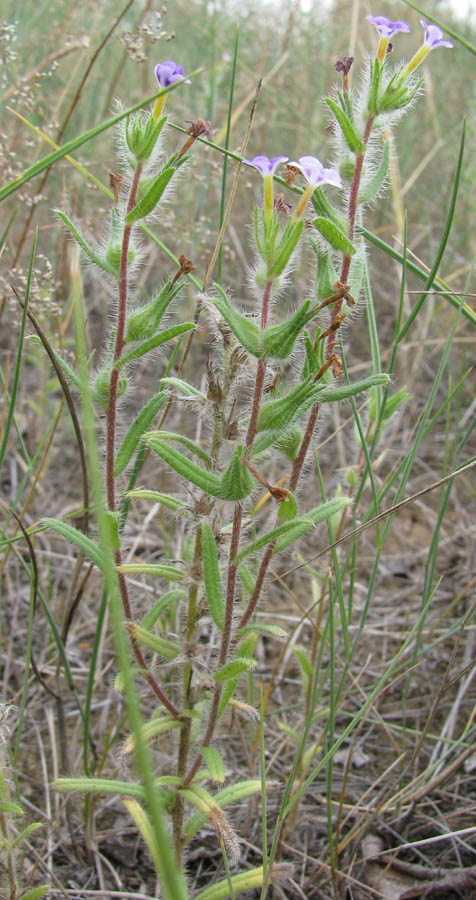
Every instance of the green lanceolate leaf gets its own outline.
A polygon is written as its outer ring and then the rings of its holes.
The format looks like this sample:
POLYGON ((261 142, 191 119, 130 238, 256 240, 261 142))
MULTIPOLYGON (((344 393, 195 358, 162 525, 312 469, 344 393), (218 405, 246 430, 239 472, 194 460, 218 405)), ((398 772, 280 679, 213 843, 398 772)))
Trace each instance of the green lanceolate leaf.
POLYGON ((169 509, 176 510, 183 508, 185 504, 173 496, 160 492, 147 489, 134 489, 126 493, 129 499, 141 499, 148 500, 163 505, 169 509))
POLYGON ((132 225, 136 221, 144 218, 151 213, 159 201, 176 170, 175 168, 171 167, 161 172, 154 180, 151 186, 139 203, 127 214, 125 221, 128 226, 132 225))
MULTIPOLYGON (((144 740, 148 742, 154 737, 180 727, 180 722, 176 719, 170 716, 159 715, 152 718, 143 724, 141 729, 144 740)), ((135 747, 135 740, 133 735, 130 735, 125 744, 124 749, 126 753, 132 753, 135 747)), ((159 779, 155 780, 157 784, 159 779)), ((136 793, 132 796, 138 796, 136 793)))
POLYGON ((325 101, 333 113, 339 124, 343 133, 345 139, 350 150, 356 155, 362 155, 365 151, 365 144, 356 132, 349 118, 340 106, 331 98, 327 97, 325 101))
POLYGON ((163 315, 183 286, 179 283, 174 285, 170 280, 164 286, 158 295, 144 306, 132 312, 129 316, 127 322, 125 338, 125 343, 147 339, 154 336, 158 331, 163 315))
POLYGON ((159 409, 161 408, 168 396, 168 392, 163 390, 152 398, 143 408, 130 427, 116 455, 114 470, 115 478, 123 472, 133 455, 139 441, 145 431, 149 428, 159 409))
POLYGON ((102 551, 98 545, 91 539, 74 527, 62 521, 50 517, 46 517, 41 520, 45 525, 63 537, 76 546, 92 560, 102 572, 104 568, 104 559, 102 551))
MULTIPOLYGON (((357 251, 352 259, 348 279, 350 294, 356 302, 359 297, 362 285, 365 266, 365 248, 363 240, 359 243, 357 251)), ((342 310, 343 312, 346 305, 346 301, 344 298, 342 310)))
POLYGON ((187 594, 184 590, 177 588, 168 591, 156 601, 144 616, 140 623, 141 627, 150 631, 154 626, 161 615, 169 606, 174 605, 180 600, 186 600, 187 594))
POLYGON ((390 158, 390 141, 388 140, 384 143, 382 159, 378 168, 371 178, 360 188, 358 195, 358 204, 367 203, 379 193, 386 179, 388 173, 390 158))
POLYGON ((193 783, 190 788, 184 788, 179 792, 184 798, 195 806, 200 812, 204 813, 208 816, 211 811, 219 809, 218 808, 213 796, 200 785, 193 783))
POLYGON ((249 471, 242 460, 242 448, 239 444, 231 461, 221 480, 222 490, 222 495, 224 499, 237 501, 246 498, 252 491, 254 487, 254 483, 249 471))
POLYGON ((262 355, 270 358, 285 359, 289 356, 293 349, 296 341, 303 327, 315 316, 317 311, 310 301, 306 300, 302 305, 289 319, 276 325, 268 327, 262 332, 261 341, 263 350, 262 355))
POLYGON ((152 432, 143 436, 144 441, 174 470, 188 481, 215 497, 224 499, 223 493, 222 480, 219 476, 207 471, 192 461, 182 453, 169 445, 158 437, 152 432))
POLYGON ((319 402, 337 402, 347 399, 371 388, 376 386, 388 384, 390 381, 390 375, 383 373, 371 376, 347 385, 337 385, 325 388, 320 395, 319 402))
POLYGON ((297 503, 295 498, 289 490, 285 500, 279 504, 277 519, 281 523, 288 522, 296 518, 297 510, 297 503))
POLYGON ((154 634, 134 623, 129 623, 129 629, 131 634, 137 641, 150 649, 154 652, 166 659, 171 660, 176 658, 180 651, 180 647, 176 644, 155 634, 154 634))
POLYGON ((278 431, 290 425, 311 406, 319 397, 323 389, 322 384, 314 384, 310 379, 305 382, 296 386, 288 394, 269 401, 263 404, 258 418, 257 433, 270 429, 274 431, 278 431))
POLYGON ((314 671, 312 662, 307 654, 303 649, 296 646, 293 646, 292 648, 298 659, 303 674, 307 677, 312 677, 314 671))
MULTIPOLYGON (((221 809, 225 809, 232 804, 260 792, 262 787, 260 778, 236 783, 225 788, 214 795, 213 799, 216 805, 221 809)), ((189 818, 184 827, 184 833, 187 842, 191 840, 201 827, 207 820, 207 813, 197 812, 189 818)))
POLYGON ((258 867, 222 880, 207 888, 195 896, 194 900, 226 900, 231 897, 230 890, 230 883, 235 896, 242 892, 261 888, 263 884, 265 872, 262 866, 258 867))
POLYGON ((93 263, 109 275, 115 278, 118 278, 118 272, 116 267, 98 253, 87 241, 68 216, 62 211, 57 209, 52 210, 59 216, 77 243, 83 251, 93 263))
MULTIPOLYGON (((301 375, 301 381, 303 382, 312 378, 320 371, 325 362, 325 350, 324 341, 319 340, 321 333, 321 328, 316 328, 315 336, 313 341, 308 331, 304 332, 304 345, 306 356, 301 375)), ((332 375, 328 370, 319 380, 321 384, 325 385, 332 380, 332 375)))
POLYGON ((40 900, 50 889, 50 884, 44 884, 36 887, 26 892, 21 894, 21 900, 40 900))
POLYGON ((141 357, 166 342, 186 332, 195 329, 196 325, 192 323, 186 323, 174 326, 142 342, 138 345, 126 351, 115 364, 115 367, 119 369, 125 365, 141 357))
POLYGON ((274 555, 287 548, 312 528, 331 517, 350 503, 349 498, 341 497, 327 502, 311 510, 303 516, 278 526, 250 543, 235 557, 234 564, 239 563, 246 557, 259 551, 271 542, 275 542, 274 555))
POLYGON ((218 628, 222 631, 224 626, 225 616, 225 595, 223 590, 219 568, 218 557, 214 533, 212 528, 209 522, 204 521, 202 525, 202 553, 205 587, 209 609, 214 622, 218 628))
POLYGON ((206 398, 205 394, 185 381, 179 378, 169 376, 161 379, 161 384, 174 388, 181 396, 195 398, 199 399, 205 402, 206 398))
MULTIPOLYGON (((301 445, 303 436, 302 432, 298 425, 293 425, 290 429, 279 433, 272 442, 273 446, 290 461, 293 462, 297 459, 301 445)), ((269 432, 263 432, 263 434, 267 434, 269 432)))
POLYGON ((292 527, 277 538, 274 553, 276 554, 286 549, 314 527, 338 514, 347 506, 352 502, 348 497, 339 497, 331 500, 309 511, 306 516, 291 523, 292 527))
POLYGON ((153 116, 150 116, 143 132, 141 144, 137 149, 135 154, 138 161, 144 161, 148 160, 154 148, 161 131, 167 119, 167 116, 163 116, 154 122, 153 116))
POLYGON ((158 851, 157 841, 151 821, 147 813, 138 801, 132 798, 124 798, 123 803, 147 846, 153 860, 157 873, 161 872, 162 868, 162 861, 160 853, 158 851))
POLYGON ((121 209, 113 204, 111 211, 111 221, 110 232, 106 249, 105 257, 107 262, 112 266, 117 278, 119 276, 122 252, 122 244, 124 229, 124 222, 121 209))
POLYGON ((347 256, 352 256, 356 251, 356 249, 349 239, 329 220, 322 217, 317 217, 312 221, 315 227, 329 244, 335 249, 347 256))
POLYGON ((285 535, 289 532, 290 533, 297 529, 298 525, 306 525, 309 529, 314 524, 310 518, 301 517, 293 522, 284 523, 247 545, 233 560, 233 564, 237 565, 247 556, 257 552, 270 543, 285 535))
POLYGON ((142 785, 117 780, 94 777, 93 778, 83 777, 78 778, 60 777, 55 780, 52 785, 55 790, 63 792, 102 793, 130 796, 142 799, 144 796, 144 790, 142 785))
POLYGON ((273 279, 279 276, 285 269, 296 247, 302 233, 304 223, 302 220, 296 223, 289 222, 286 227, 276 248, 273 253, 272 263, 267 272, 268 279, 273 279))
POLYGON ((378 100, 380 89, 382 70, 382 65, 378 59, 376 58, 370 60, 370 87, 368 105, 368 111, 369 115, 376 116, 380 110, 378 100))
POLYGON ((23 816, 24 812, 23 808, 18 804, 11 801, 5 800, 0 800, 0 813, 23 816))
POLYGON ((37 831, 41 828, 45 827, 46 823, 36 822, 31 823, 20 831, 16 837, 11 843, 12 849, 16 849, 29 835, 37 831))
POLYGON ((215 785, 222 785, 225 781, 225 768, 222 756, 216 748, 208 746, 209 747, 202 747, 201 752, 209 773, 211 779, 215 785))
MULTIPOLYGON (((234 675, 230 677, 222 684, 222 688, 217 716, 220 718, 226 709, 241 679, 243 672, 248 670, 239 667, 239 671, 234 675)), ((251 660, 258 638, 258 634, 254 631, 247 633, 241 642, 237 652, 237 657, 242 660, 247 659, 251 660)))
POLYGON ((136 575, 141 574, 148 574, 163 578, 170 581, 184 581, 185 574, 172 565, 145 563, 132 563, 122 564, 116 567, 117 571, 122 574, 136 575))
POLYGON ((189 438, 179 433, 160 430, 154 433, 161 439, 178 442, 182 444, 193 454, 206 464, 208 469, 211 464, 210 456, 197 444, 189 438))
POLYGON ((272 624, 259 622, 252 625, 247 625, 242 628, 238 629, 236 635, 238 639, 240 639, 251 633, 255 633, 280 638, 287 638, 287 632, 279 626, 272 624))
POLYGON ((312 196, 311 201, 318 216, 322 216, 335 224, 341 231, 345 231, 347 224, 346 219, 330 202, 322 189, 317 187, 312 196))
MULTIPOLYGON (((82 386, 81 381, 79 377, 69 365, 57 352, 54 348, 51 348, 53 352, 55 359, 62 371, 76 388, 81 391, 82 386)), ((41 343, 39 338, 34 337, 33 339, 39 343, 41 343)))
POLYGON ((329 248, 320 246, 319 241, 310 240, 317 258, 317 267, 315 288, 316 298, 319 302, 325 300, 332 296, 336 290, 335 286, 338 280, 338 276, 333 264, 329 248))
POLYGON ((249 568, 243 562, 238 566, 238 571, 241 581, 247 592, 251 595, 255 589, 256 580, 249 568))
POLYGON ((240 313, 236 310, 220 286, 215 283, 215 287, 218 292, 218 296, 212 296, 208 297, 209 302, 216 307, 241 345, 252 355, 258 358, 262 355, 261 336, 260 330, 256 324, 240 313))
POLYGON ((257 664, 257 660, 240 657, 235 657, 234 659, 225 664, 216 671, 213 676, 215 681, 222 683, 239 675, 245 671, 251 671, 257 664))

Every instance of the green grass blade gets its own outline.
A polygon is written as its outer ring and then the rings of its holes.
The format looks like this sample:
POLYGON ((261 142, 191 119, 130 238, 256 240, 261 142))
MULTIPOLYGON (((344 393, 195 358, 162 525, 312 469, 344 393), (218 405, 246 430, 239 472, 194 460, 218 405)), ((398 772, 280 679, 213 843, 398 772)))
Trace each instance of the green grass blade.
MULTIPOLYGON (((401 253, 368 230, 361 228, 360 230, 365 239, 384 252, 396 261, 403 264, 404 257, 401 253)), ((461 301, 461 297, 451 291, 447 284, 439 278, 433 282, 428 289, 442 295, 442 299, 446 300, 456 309, 458 309, 461 301)), ((408 270, 415 274, 422 280, 426 282, 429 274, 408 258, 406 263, 408 270)), ((468 304, 463 303, 462 314, 471 322, 473 326, 476 326, 476 313, 468 304)))
MULTIPOLYGON (((455 210, 462 170, 464 153, 466 124, 464 121, 461 139, 458 160, 454 180, 452 194, 448 213, 440 243, 436 256, 424 287, 425 292, 430 290, 437 273, 442 258, 444 253, 452 225, 455 210)), ((419 312, 428 294, 423 293, 417 301, 401 330, 395 339, 397 344, 399 344, 410 328, 419 312)))
MULTIPOLYGON (((225 140, 225 149, 228 151, 230 135, 235 83, 237 58, 238 53, 239 27, 237 27, 235 38, 229 99, 228 105, 227 120, 225 140)), ((226 200, 226 185, 228 165, 228 155, 224 154, 220 206, 219 229, 221 229, 224 219, 226 200)), ((218 283, 222 283, 223 247, 221 244, 217 259, 217 279, 218 283)))
POLYGON ((101 474, 94 414, 88 386, 89 382, 88 360, 81 294, 77 284, 74 299, 74 312, 79 365, 82 389, 84 432, 86 437, 90 476, 98 526, 100 545, 104 555, 104 567, 105 587, 108 597, 119 667, 122 674, 130 728, 134 737, 136 759, 144 789, 147 807, 152 825, 154 851, 160 861, 159 875, 165 900, 187 900, 188 893, 184 878, 171 848, 166 828, 162 806, 155 787, 153 765, 142 731, 143 721, 125 632, 123 613, 114 561, 114 547, 109 518, 104 505, 104 493, 101 474))
POLYGON ((12 389, 4 429, 2 442, 0 448, 0 471, 3 464, 8 443, 18 390, 23 351, 26 323, 35 254, 38 234, 38 226, 35 230, 31 252, 23 306, 22 316, 18 341, 18 345, 12 389))
POLYGON ((145 107, 161 96, 178 87, 183 82, 177 82, 169 87, 158 91, 109 119, 92 128, 57 149, 30 167, 0 190, 0 202, 12 194, 37 175, 42 173, 56 162, 105 131, 136 111, 145 107))

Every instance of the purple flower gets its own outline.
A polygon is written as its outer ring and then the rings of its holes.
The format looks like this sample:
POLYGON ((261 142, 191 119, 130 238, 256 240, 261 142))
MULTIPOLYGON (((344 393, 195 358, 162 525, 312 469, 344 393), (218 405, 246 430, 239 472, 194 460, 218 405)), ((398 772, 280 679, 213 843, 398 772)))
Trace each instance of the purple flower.
POLYGON ((315 188, 324 184, 328 183, 341 188, 341 179, 337 169, 325 168, 317 158, 310 156, 303 156, 296 162, 289 163, 300 170, 307 180, 309 185, 315 188))
POLYGON ((401 31, 404 32, 410 32, 410 27, 405 21, 397 21, 393 22, 384 16, 377 16, 367 15, 366 19, 375 25, 379 33, 382 37, 388 38, 397 32, 401 31))
MULTIPOLYGON (((168 88, 173 84, 184 79, 184 69, 182 65, 178 65, 172 60, 166 60, 165 62, 157 64, 155 68, 155 75, 161 88, 168 88)), ((185 83, 191 83, 189 78, 185 79, 185 83)))
POLYGON ((269 158, 263 155, 258 155, 251 160, 247 159, 243 159, 243 162, 254 167, 264 176, 273 176, 280 163, 289 161, 287 156, 280 156, 273 158, 269 158))
POLYGON ((425 31, 424 43, 430 50, 440 46, 451 48, 454 46, 452 42, 443 39, 443 33, 439 27, 434 24, 429 24, 424 20, 420 18, 420 22, 425 31))
POLYGON ((454 46, 452 42, 443 39, 443 33, 439 27, 433 24, 427 24, 425 20, 419 19, 425 31, 424 42, 407 65, 403 74, 406 78, 418 67, 432 49, 441 46, 451 48, 454 46))

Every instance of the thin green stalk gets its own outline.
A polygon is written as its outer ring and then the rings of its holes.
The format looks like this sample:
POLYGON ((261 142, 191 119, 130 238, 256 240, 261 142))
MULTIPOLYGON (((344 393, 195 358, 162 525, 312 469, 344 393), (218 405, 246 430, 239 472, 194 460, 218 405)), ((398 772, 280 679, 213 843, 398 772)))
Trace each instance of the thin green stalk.
MULTIPOLYGON (((379 339, 371 286, 370 281, 367 259, 364 257, 364 284, 367 320, 368 324, 373 368, 373 373, 376 374, 382 372, 379 339)), ((380 414, 380 410, 382 403, 382 387, 379 386, 372 389, 371 393, 375 395, 377 399, 377 413, 380 414)))
POLYGON ((168 840, 162 805, 154 785, 154 770, 142 729, 143 722, 126 639, 118 579, 114 564, 114 549, 108 515, 105 507, 94 415, 90 395, 85 330, 80 293, 76 291, 74 302, 74 311, 80 375, 82 386, 83 420, 92 490, 101 545, 105 552, 104 572, 105 576, 105 586, 110 606, 117 655, 122 677, 131 730, 134 737, 136 757, 144 788, 147 806, 152 825, 152 838, 156 856, 160 863, 159 875, 166 900, 186 900, 188 893, 183 876, 177 865, 168 840))
POLYGON ((18 719, 13 757, 13 764, 16 768, 21 743, 23 723, 27 700, 28 686, 32 656, 33 626, 36 605, 38 585, 38 575, 33 550, 30 539, 28 539, 30 546, 30 594, 29 609, 27 629, 27 643, 24 662, 25 667, 18 719))
POLYGON ((458 160, 454 178, 451 198, 447 216, 437 252, 424 286, 424 292, 417 301, 406 321, 395 339, 397 344, 400 344, 402 340, 412 325, 421 308, 427 297, 426 291, 430 290, 438 271, 439 266, 443 256, 452 226, 462 171, 465 141, 466 123, 464 119, 460 145, 458 160))
POLYGON ((95 763, 91 769, 88 753, 90 742, 91 708, 94 692, 94 687, 99 649, 102 636, 105 617, 107 609, 107 593, 105 589, 102 594, 101 601, 99 607, 95 632, 88 672, 84 712, 83 743, 83 766, 85 775, 89 776, 93 774, 95 770, 95 763))
MULTIPOLYGON (((178 81, 167 88, 159 90, 125 110, 80 135, 40 160, 6 185, 0 192, 0 202, 22 187, 34 177, 47 169, 55 163, 81 146, 130 115, 134 112, 147 106, 160 97, 177 88, 182 82, 178 81)), ((200 70, 196 70, 192 74, 198 74, 200 70)))
MULTIPOLYGON (((427 290, 434 293, 443 299, 448 301, 455 309, 458 309, 462 298, 457 293, 452 291, 448 284, 442 280, 438 275, 427 290)), ((384 242, 381 238, 362 227, 359 231, 365 239, 378 248, 391 258, 400 263, 403 263, 404 256, 393 247, 384 242)), ((426 282, 428 278, 428 273, 422 269, 415 263, 412 260, 408 259, 406 264, 409 271, 415 274, 421 280, 426 282)), ((463 314, 471 323, 474 327, 476 324, 476 312, 467 304, 463 301, 463 314)))
MULTIPOLYGON (((342 579, 342 575, 337 551, 334 546, 332 549, 332 571, 335 579, 339 605, 342 633, 346 660, 350 662, 351 656, 351 652, 349 632, 349 624, 348 613, 345 606, 344 593, 342 579)), ((326 502, 327 497, 324 480, 316 450, 314 450, 315 465, 319 480, 320 488, 323 502, 326 502)), ((334 543, 334 538, 332 525, 329 519, 327 525, 330 545, 334 543)))
MULTIPOLYGON (((329 677, 329 714, 326 729, 326 744, 332 748, 335 740, 336 704, 335 680, 336 670, 335 626, 334 609, 334 601, 331 578, 328 585, 329 601, 329 661, 328 665, 329 677)), ((326 770, 326 782, 327 788, 326 793, 327 833, 333 880, 335 876, 335 866, 336 862, 334 854, 332 797, 333 791, 333 754, 329 754, 326 770)))
MULTIPOLYGON (((234 94, 239 34, 239 26, 237 26, 236 31, 233 56, 231 80, 229 96, 225 142, 225 150, 228 150, 230 137, 232 113, 234 94)), ((221 229, 224 219, 226 199, 226 186, 228 163, 228 156, 225 152, 223 160, 223 167, 222 182, 220 204, 219 229, 221 229)), ((217 261, 217 280, 220 285, 222 281, 223 249, 223 245, 221 245, 219 251, 217 261)))
POLYGON ((7 447, 15 406, 18 390, 22 359, 27 315, 30 293, 38 233, 38 226, 34 232, 28 272, 25 290, 25 297, 23 306, 21 324, 18 339, 18 347, 12 387, 9 405, 6 418, 2 442, 0 446, 0 469, 2 467, 7 447))
MULTIPOLYGON (((200 523, 196 531, 193 564, 195 578, 190 587, 185 636, 186 644, 191 646, 195 638, 198 607, 197 603, 199 583, 198 578, 198 569, 201 565, 202 559, 202 529, 200 523)), ((177 763, 177 774, 182 780, 186 773, 190 748, 191 717, 187 715, 181 726, 177 763)), ((184 807, 183 799, 180 794, 176 792, 172 817, 175 852, 180 863, 184 840, 182 831, 184 807)), ((193 699, 191 691, 193 671, 191 663, 186 662, 183 669, 183 697, 184 709, 191 711, 193 707, 193 699)))
MULTIPOLYGON (((375 514, 378 515, 379 510, 378 503, 378 495, 372 465, 370 453, 365 434, 360 418, 355 398, 350 398, 355 421, 359 435, 361 447, 363 451, 369 476, 374 504, 376 510, 375 514)), ((347 383, 350 384, 350 379, 345 358, 344 347, 341 336, 340 341, 340 348, 342 364, 347 383)), ((376 524, 376 549, 379 550, 381 546, 381 536, 379 523, 376 524)))
POLYGON ((267 885, 268 875, 268 841, 267 818, 266 776, 265 744, 264 739, 264 707, 263 684, 260 680, 260 710, 259 733, 260 761, 261 795, 262 845, 263 873, 263 885, 267 885))

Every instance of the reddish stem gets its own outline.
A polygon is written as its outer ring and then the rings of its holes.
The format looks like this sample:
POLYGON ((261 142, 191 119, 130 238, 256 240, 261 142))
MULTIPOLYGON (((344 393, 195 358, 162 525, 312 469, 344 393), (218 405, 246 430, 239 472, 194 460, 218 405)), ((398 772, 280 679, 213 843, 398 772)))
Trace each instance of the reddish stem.
POLYGON ((294 491, 297 485, 312 437, 318 416, 319 410, 319 405, 317 402, 311 409, 305 433, 296 460, 294 461, 291 475, 289 485, 291 491, 294 491))
MULTIPOLYGON (((257 423, 264 383, 266 368, 266 359, 261 357, 258 361, 254 393, 250 419, 247 433, 245 446, 247 451, 251 448, 256 432, 257 423)), ((263 331, 266 327, 269 313, 269 307, 273 280, 267 280, 265 286, 262 303, 261 320, 261 327, 263 331)))
POLYGON ((266 574, 276 544, 276 540, 272 540, 268 546, 262 558, 256 581, 255 586, 245 611, 239 623, 238 628, 242 628, 246 625, 253 614, 258 603, 266 574))
MULTIPOLYGON (((235 504, 229 560, 225 614, 225 620, 222 637, 219 659, 219 666, 224 665, 227 659, 231 638, 237 568, 234 559, 238 555, 243 510, 241 502, 235 504)), ((256 433, 256 429, 263 389, 266 366, 266 360, 259 358, 250 420, 245 443, 246 451, 250 450, 256 433)), ((201 745, 207 747, 212 739, 216 724, 222 686, 218 682, 215 687, 207 728, 201 745)), ((270 278, 266 282, 263 296, 261 314, 261 329, 265 328, 268 320, 271 291, 273 282, 270 278)), ((184 786, 190 784, 197 772, 203 758, 199 753, 184 781, 184 786)))
MULTIPOLYGON (((290 490, 294 491, 298 483, 312 437, 319 413, 319 406, 317 402, 311 409, 305 433, 296 459, 293 465, 289 485, 290 490)), ((266 574, 274 550, 275 542, 271 542, 267 548, 261 562, 254 590, 251 596, 244 614, 240 622, 241 627, 248 622, 258 603, 266 574)), ((363 166, 364 154, 357 157, 355 170, 349 198, 348 219, 348 236, 350 241, 354 239, 357 210, 357 202, 363 166)), ((331 358, 335 344, 335 333, 337 329, 333 328, 329 335, 326 348, 326 364, 323 368, 323 373, 332 362, 331 358)), ((351 256, 344 256, 340 279, 341 285, 347 283, 351 260, 351 256)), ((335 302, 331 319, 331 327, 336 324, 336 319, 340 312, 343 296, 335 302)), ((373 124, 374 118, 368 117, 362 141, 367 145, 373 124)))
MULTIPOLYGON (((108 507, 111 511, 115 511, 115 490, 114 467, 117 399, 117 389, 119 374, 119 369, 114 366, 111 372, 109 391, 109 399, 106 416, 107 420, 106 475, 106 480, 108 507)), ((120 357, 124 346, 124 337, 127 309, 128 285, 128 256, 132 226, 126 224, 124 228, 121 252, 119 287, 119 302, 116 333, 113 360, 115 364, 120 357)), ((132 183, 128 201, 126 215, 134 207, 139 183, 142 171, 142 165, 138 164, 132 183)))
MULTIPOLYGON (((355 235, 355 227, 358 203, 358 194, 361 180, 365 151, 356 157, 356 164, 349 197, 348 216, 348 238, 352 242, 355 235)), ((344 255, 343 259, 340 280, 342 284, 347 284, 352 257, 344 255)), ((326 359, 330 358, 336 343, 335 332, 328 335, 326 346, 326 359)), ((368 142, 374 121, 374 117, 370 116, 366 124, 363 137, 363 141, 365 148, 368 142)), ((342 307, 343 299, 341 299, 336 302, 332 312, 331 325, 333 324, 342 307)))
MULTIPOLYGON (((109 391, 109 400, 106 415, 106 485, 108 509, 114 512, 116 505, 114 467, 117 402, 117 390, 119 371, 114 365, 111 372, 109 391)), ((115 364, 120 357, 123 349, 127 310, 128 286, 128 258, 132 226, 126 224, 124 228, 121 252, 119 287, 119 303, 116 334, 113 358, 115 364)), ((169 699, 150 672, 137 640, 130 634, 132 648, 136 659, 153 691, 172 716, 179 717, 179 711, 169 699)), ((130 602, 125 576, 120 572, 119 581, 121 597, 126 621, 132 621, 130 602)), ((138 188, 143 166, 138 164, 132 183, 128 200, 126 214, 130 212, 135 205, 138 188)), ((120 567, 122 560, 120 548, 115 553, 115 564, 120 567)))

